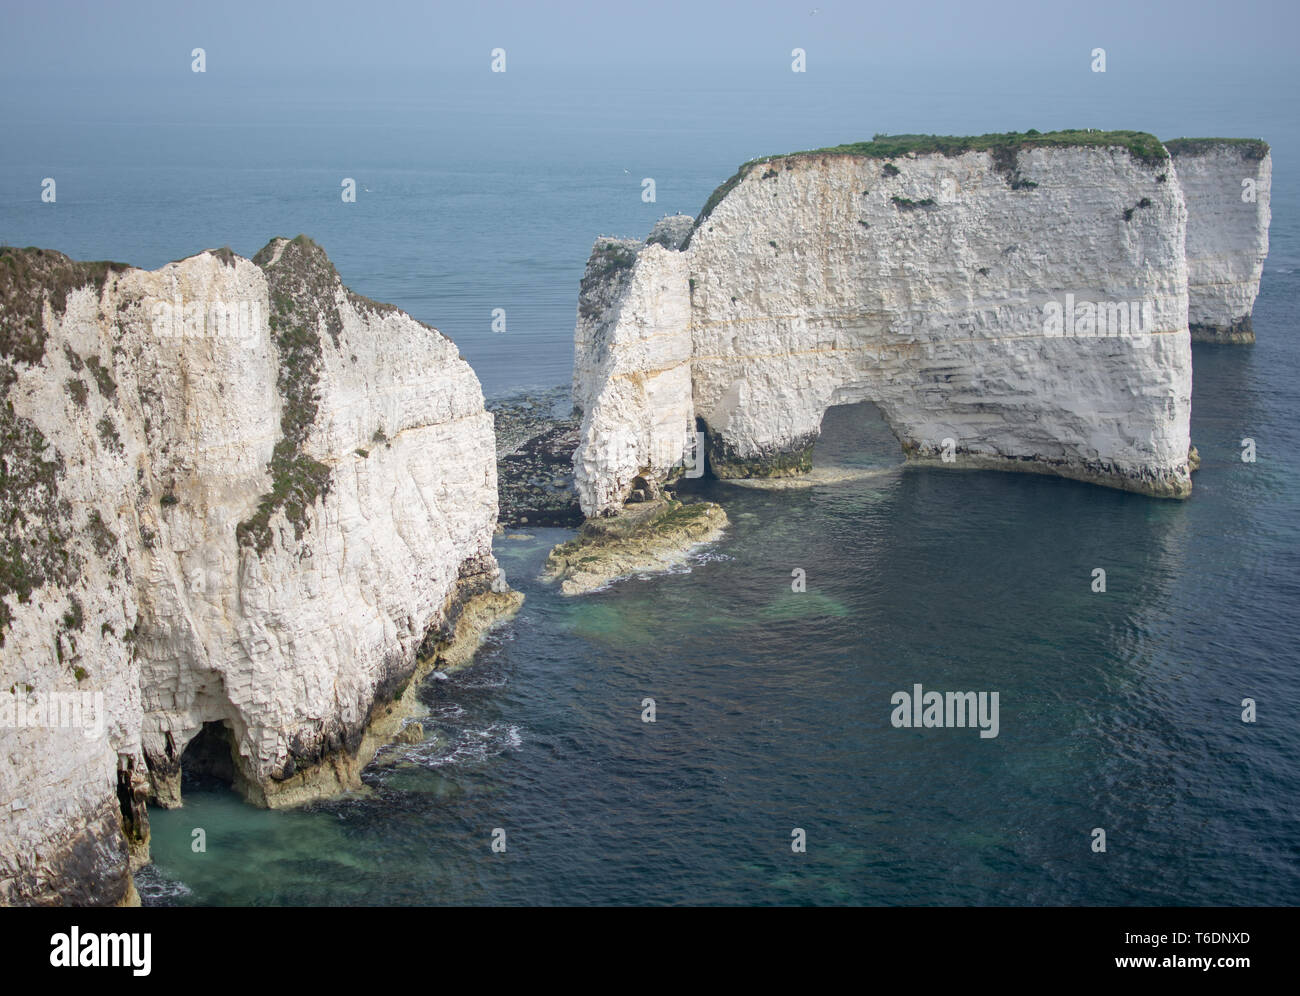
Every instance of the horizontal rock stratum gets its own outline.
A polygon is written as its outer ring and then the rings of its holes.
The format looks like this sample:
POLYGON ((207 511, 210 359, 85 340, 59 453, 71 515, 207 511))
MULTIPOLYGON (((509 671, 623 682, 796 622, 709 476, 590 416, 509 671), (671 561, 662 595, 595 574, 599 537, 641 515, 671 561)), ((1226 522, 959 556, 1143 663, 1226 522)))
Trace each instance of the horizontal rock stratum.
POLYGON ((205 252, 149 272, 113 264, 83 264, 45 250, 0 249, 0 414, 5 439, 0 504, 6 530, 0 565, 0 903, 118 903, 133 899, 129 867, 147 854, 146 800, 179 806, 182 765, 221 775, 259 805, 288 805, 357 786, 359 769, 396 725, 422 662, 474 640, 474 630, 517 605, 490 551, 497 506, 493 421, 474 373, 449 339, 398 310, 350 293, 319 246, 304 237, 272 240, 251 262, 226 250, 205 252))
POLYGON ((647 241, 598 238, 584 275, 575 334, 574 400, 584 417, 574 467, 583 512, 589 516, 612 514, 635 489, 653 490, 693 465, 692 442, 697 426, 705 433, 709 468, 722 479, 806 474, 824 413, 830 406, 873 400, 911 461, 1054 474, 1155 496, 1182 497, 1190 493, 1189 436, 1191 353, 1188 326, 1187 205, 1174 163, 1158 138, 1139 132, 1032 132, 963 138, 901 136, 753 161, 716 190, 685 236, 681 219, 663 221, 647 241))

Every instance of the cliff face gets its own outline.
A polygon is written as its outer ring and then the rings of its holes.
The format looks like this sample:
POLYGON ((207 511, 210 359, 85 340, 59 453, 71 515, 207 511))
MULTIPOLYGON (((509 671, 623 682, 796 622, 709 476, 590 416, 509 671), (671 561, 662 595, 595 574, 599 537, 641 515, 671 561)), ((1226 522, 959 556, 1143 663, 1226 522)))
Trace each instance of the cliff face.
POLYGON ((497 509, 493 431, 477 379, 449 340, 395 309, 349 293, 319 247, 302 238, 272 241, 253 261, 209 251, 151 272, 77 264, 51 252, 7 250, 0 258, 0 319, 6 448, 0 502, 7 526, 0 622, 0 690, 19 721, 0 724, 7 764, 0 766, 0 902, 117 902, 131 897, 127 855, 147 852, 146 794, 162 805, 179 805, 181 764, 225 776, 261 805, 291 804, 350 787, 375 747, 376 722, 416 671, 417 655, 434 653, 451 638, 463 609, 510 600, 489 546, 497 509), (52 691, 99 710, 100 723, 63 724, 33 711, 52 691))
POLYGON ((1188 208, 1186 247, 1189 287, 1189 327, 1193 341, 1247 343, 1255 341, 1251 317, 1269 247, 1268 232, 1271 219, 1271 152, 1263 141, 1216 139, 1179 139, 1165 143, 1174 160, 1188 208))
POLYGON ((706 425, 709 466, 721 478, 805 473, 827 407, 870 399, 878 405, 911 460, 1052 473, 1154 495, 1187 495, 1191 361, 1187 324, 1186 206, 1164 149, 1149 135, 1138 146, 1069 143, 882 154, 880 148, 800 154, 750 164, 715 193, 683 251, 647 248, 638 252, 601 310, 588 300, 589 323, 612 332, 577 336, 575 394, 595 430, 583 436, 575 460, 585 514, 605 514, 620 507, 632 463, 641 479, 670 477, 679 454, 638 449, 631 460, 608 460, 602 443, 615 425, 639 438, 651 431, 651 411, 634 392, 671 369, 675 394, 657 410, 699 417, 706 425), (689 391, 682 385, 680 347, 666 360, 650 354, 654 344, 681 341, 682 312, 689 314, 689 391), (596 346, 624 355, 596 361, 596 346), (654 287, 653 299, 635 292, 654 287))

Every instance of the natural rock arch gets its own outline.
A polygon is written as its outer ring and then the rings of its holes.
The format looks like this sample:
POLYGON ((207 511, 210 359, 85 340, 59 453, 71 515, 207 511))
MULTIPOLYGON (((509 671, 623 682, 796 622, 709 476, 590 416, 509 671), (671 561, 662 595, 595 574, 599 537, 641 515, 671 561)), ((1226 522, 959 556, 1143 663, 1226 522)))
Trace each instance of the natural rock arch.
POLYGON ((617 276, 601 276, 601 243, 588 266, 576 337, 575 402, 585 414, 575 466, 584 513, 605 515, 624 499, 631 476, 653 471, 669 479, 681 461, 681 446, 669 431, 666 445, 648 428, 658 421, 703 423, 710 465, 722 478, 803 474, 825 410, 834 404, 869 399, 877 404, 911 461, 982 467, 1049 473, 1158 496, 1184 497, 1190 490, 1189 442, 1191 357, 1187 326, 1186 206, 1167 154, 1154 137, 1026 138, 1022 144, 980 140, 917 140, 909 152, 869 144, 750 163, 714 194, 682 251, 620 242, 617 276))

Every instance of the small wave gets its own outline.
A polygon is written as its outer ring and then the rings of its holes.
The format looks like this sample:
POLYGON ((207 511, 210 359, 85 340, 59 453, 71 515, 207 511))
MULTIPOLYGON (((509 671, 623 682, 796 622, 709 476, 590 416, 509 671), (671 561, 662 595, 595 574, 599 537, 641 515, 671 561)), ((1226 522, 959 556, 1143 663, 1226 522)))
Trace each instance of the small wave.
POLYGON ((735 557, 712 549, 705 549, 698 554, 696 561, 701 564, 707 563, 733 561, 735 557))
POLYGON ((880 466, 859 467, 853 466, 831 466, 815 467, 810 471, 797 477, 767 478, 723 479, 726 484, 758 491, 776 491, 799 490, 868 480, 889 478, 898 474, 904 465, 899 463, 880 466))
POLYGON ((682 559, 651 568, 637 571, 621 577, 612 579, 601 586, 589 589, 590 592, 605 590, 621 580, 635 579, 641 581, 649 581, 669 575, 688 575, 693 573, 694 567, 716 562, 732 561, 734 557, 716 550, 717 539, 711 539, 693 545, 683 552, 682 559))
POLYGON ((427 766, 436 768, 466 764, 475 764, 517 749, 522 746, 523 736, 519 726, 514 724, 494 723, 482 729, 464 729, 450 734, 447 741, 438 742, 436 752, 412 759, 427 766))
POLYGON ((648 580, 665 575, 680 575, 692 573, 692 565, 688 560, 669 564, 651 571, 639 572, 632 576, 639 580, 648 580))
POLYGON ((475 691, 488 690, 494 690, 505 688, 508 684, 507 679, 503 677, 498 680, 494 680, 485 678, 472 680, 467 680, 462 682, 459 687, 464 690, 471 690, 475 691))
POLYGON ((429 718, 435 721, 451 721, 459 718, 465 715, 465 709, 456 703, 445 703, 430 708, 428 714, 429 718))

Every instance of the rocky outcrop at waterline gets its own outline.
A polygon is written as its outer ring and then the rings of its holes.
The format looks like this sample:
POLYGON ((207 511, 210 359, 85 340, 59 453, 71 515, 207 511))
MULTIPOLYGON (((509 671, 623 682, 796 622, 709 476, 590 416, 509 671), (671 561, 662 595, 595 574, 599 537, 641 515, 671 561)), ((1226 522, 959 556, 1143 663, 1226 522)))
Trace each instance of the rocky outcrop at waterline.
POLYGON ((686 503, 671 497, 659 497, 629 505, 617 515, 590 519, 583 525, 575 539, 555 547, 547 557, 543 577, 559 583, 563 595, 578 595, 601 589, 616 580, 644 572, 653 573, 665 571, 684 562, 695 548, 718 540, 727 526, 727 517, 720 505, 703 501, 686 503))
POLYGON ((255 803, 282 807, 356 786, 360 769, 385 736, 396 734, 419 669, 471 652, 483 627, 518 605, 490 550, 498 502, 493 426, 477 379, 450 340, 399 311, 347 291, 321 248, 303 237, 273 240, 251 261, 224 250, 205 252, 149 272, 115 264, 83 264, 43 250, 0 249, 0 419, 5 439, 0 507, 6 528, 0 572, 0 902, 111 904, 132 898, 130 869, 147 855, 146 800, 178 806, 183 769, 221 773, 255 803))
POLYGON ((878 406, 911 462, 1049 473, 1155 496, 1182 497, 1189 493, 1191 354, 1188 326, 1187 208, 1170 155, 1156 137, 1136 132, 1032 132, 964 138, 900 136, 748 162, 712 195, 681 245, 599 238, 583 278, 575 340, 574 404, 584 413, 574 470, 582 509, 588 517, 616 514, 634 490, 660 487, 697 466, 700 431, 711 472, 725 479, 807 474, 823 414, 833 406, 871 400, 878 406))
MULTIPOLYGON (((719 540, 728 521, 721 507, 708 501, 683 502, 665 490, 635 481, 626 508, 618 515, 584 521, 575 490, 573 458, 578 438, 578 419, 558 411, 570 400, 567 389, 517 396, 489 403, 496 420, 501 532, 508 526, 580 526, 577 537, 552 549, 543 570, 543 578, 557 583, 563 595, 587 594, 631 575, 663 572, 682 564, 694 548, 719 540)), ((679 242, 690 230, 677 225, 679 242)))

